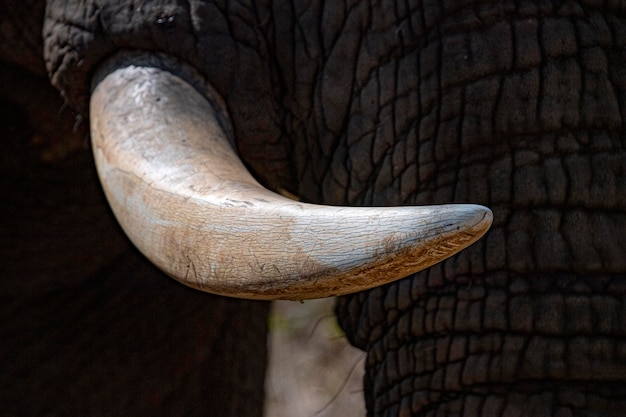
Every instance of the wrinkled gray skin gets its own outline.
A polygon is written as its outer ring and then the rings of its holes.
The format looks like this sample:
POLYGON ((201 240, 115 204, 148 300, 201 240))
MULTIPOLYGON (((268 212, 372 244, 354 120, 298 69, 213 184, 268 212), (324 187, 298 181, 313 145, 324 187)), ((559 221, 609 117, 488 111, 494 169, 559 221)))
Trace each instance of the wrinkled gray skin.
MULTIPOLYGON (((32 45, 23 57, 1 48, 4 58, 39 73, 44 63, 53 84, 76 111, 85 113, 91 73, 101 60, 122 49, 154 50, 174 55, 199 69, 227 102, 242 159, 270 189, 284 188, 312 203, 355 205, 389 205, 469 202, 487 205, 495 212, 491 233, 467 251, 427 271, 379 289, 341 298, 336 312, 351 342, 368 352, 364 394, 370 416, 618 416, 626 409, 626 84, 626 4, 617 1, 541 2, 453 2, 435 1, 387 3, 359 2, 148 2, 90 1, 50 1, 45 12, 43 46, 17 29, 10 33, 13 43, 32 45)), ((10 274, 31 271, 3 285, 12 302, 11 317, 36 316, 35 324, 4 326, 2 359, 10 368, 0 381, 27 399, 18 404, 40 414, 71 410, 92 415, 116 408, 123 399, 127 413, 212 414, 244 415, 237 403, 259 411, 261 399, 262 370, 252 365, 250 352, 261 349, 254 359, 263 360, 266 305, 197 294, 160 279, 127 245, 98 198, 93 198, 95 210, 74 210, 60 220, 35 222, 38 234, 51 228, 84 230, 93 219, 106 219, 96 231, 75 233, 66 261, 76 272, 63 276, 16 255, 8 262, 10 274), (230 376, 213 365, 239 363, 244 389, 221 383, 230 376), (216 348, 215 332, 228 339, 244 351, 216 348), (87 247, 99 254, 90 264, 80 257, 87 247), (36 288, 33 270, 41 272, 46 288, 36 288), (153 313, 161 309, 168 322, 162 327, 153 313), (150 301, 150 291, 163 295, 161 301, 150 301), (43 397, 48 408, 32 404, 43 397), (183 356, 181 370, 171 364, 183 356), (6 349, 8 339, 22 344, 6 349)), ((80 167, 84 189, 96 187, 87 161, 77 167, 61 162, 53 166, 60 174, 80 167)), ((13 238, 25 252, 42 250, 16 231, 13 238)), ((40 211, 72 205, 65 199, 40 211)), ((27 212, 22 205, 11 213, 27 212)), ((10 19, 26 19, 17 12, 10 19)))

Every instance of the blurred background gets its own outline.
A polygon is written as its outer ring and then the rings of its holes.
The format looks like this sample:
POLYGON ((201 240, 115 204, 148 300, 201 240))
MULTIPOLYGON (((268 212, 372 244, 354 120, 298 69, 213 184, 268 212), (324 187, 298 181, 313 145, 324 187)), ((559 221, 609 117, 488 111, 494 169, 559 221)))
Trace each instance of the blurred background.
POLYGON ((364 352, 349 345, 336 321, 333 311, 335 298, 328 298, 303 302, 285 301, 273 302, 270 316, 269 355, 269 362, 265 385, 266 390, 265 417, 364 417, 366 414, 362 397, 362 382, 365 357, 364 352))

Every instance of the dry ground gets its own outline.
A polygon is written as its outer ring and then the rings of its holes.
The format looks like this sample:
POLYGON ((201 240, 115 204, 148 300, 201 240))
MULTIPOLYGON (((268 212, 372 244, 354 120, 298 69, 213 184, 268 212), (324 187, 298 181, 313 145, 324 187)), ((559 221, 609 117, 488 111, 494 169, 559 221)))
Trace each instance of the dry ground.
POLYGON ((334 299, 323 299, 303 302, 280 301, 273 303, 270 321, 270 334, 269 343, 270 353, 268 373, 266 380, 266 402, 264 416, 270 417, 364 417, 365 411, 362 396, 362 381, 365 356, 363 352, 349 345, 338 326, 333 313, 334 299))

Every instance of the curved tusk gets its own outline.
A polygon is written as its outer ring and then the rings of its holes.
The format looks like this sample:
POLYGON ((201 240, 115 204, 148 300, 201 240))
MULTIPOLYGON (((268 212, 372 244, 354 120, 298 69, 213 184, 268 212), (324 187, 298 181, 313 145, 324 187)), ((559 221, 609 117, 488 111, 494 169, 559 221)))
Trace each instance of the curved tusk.
POLYGON ((93 149, 99 175, 109 202, 124 231, 145 256, 173 278, 203 291, 235 297, 257 299, 309 299, 350 293, 388 283, 428 267, 450 256, 478 240, 490 226, 492 215, 490 209, 475 205, 373 208, 337 207, 306 204, 287 199, 264 188, 250 175, 233 150, 219 121, 220 110, 183 79, 163 69, 130 65, 104 74, 92 93, 90 114, 93 149))

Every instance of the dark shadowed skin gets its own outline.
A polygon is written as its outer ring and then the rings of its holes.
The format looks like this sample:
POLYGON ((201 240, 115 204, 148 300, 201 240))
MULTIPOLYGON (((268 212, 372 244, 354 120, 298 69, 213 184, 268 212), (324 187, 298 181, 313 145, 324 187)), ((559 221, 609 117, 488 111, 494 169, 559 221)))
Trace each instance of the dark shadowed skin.
MULTIPOLYGON (((626 407, 626 260, 623 249, 626 245, 626 6, 619 2, 457 2, 425 1, 415 5, 362 2, 175 2, 49 1, 43 25, 43 58, 52 82, 72 107, 85 114, 91 75, 101 61, 120 49, 153 50, 168 53, 196 67, 225 99, 234 127, 237 147, 243 160, 269 188, 287 190, 314 204, 391 205, 466 202, 488 205, 495 215, 491 233, 471 249, 423 273, 379 289, 339 299, 338 316, 351 342, 368 351, 364 394, 370 416, 592 416, 621 415, 626 407)), ((80 404, 95 381, 113 379, 73 360, 88 351, 108 365, 107 355, 123 360, 110 345, 91 344, 102 333, 88 321, 75 331, 56 333, 67 317, 107 317, 106 308, 118 315, 123 306, 145 306, 147 318, 155 316, 149 302, 130 292, 172 286, 169 282, 142 284, 141 277, 157 273, 135 257, 107 215, 79 207, 64 219, 37 214, 65 210, 74 203, 62 200, 47 205, 11 197, 11 213, 32 213, 9 224, 38 225, 43 231, 62 223, 67 231, 96 217, 111 222, 98 228, 121 242, 111 247, 94 232, 77 234, 61 265, 76 265, 82 249, 95 265, 82 261, 74 276, 48 272, 61 269, 28 254, 39 251, 55 261, 52 250, 34 245, 31 236, 14 234, 3 251, 12 255, 2 279, 14 304, 6 304, 12 318, 32 313, 42 329, 4 326, 7 335, 27 349, 3 348, 3 362, 13 364, 16 383, 2 382, 20 392, 48 393, 50 408, 31 409, 42 414, 70 403, 77 411, 114 403, 105 389, 96 399, 80 404), (59 352, 80 352, 51 367, 44 366, 59 352), (131 269, 125 261, 141 269, 130 287, 122 277, 131 269), (38 274, 21 270, 27 264, 51 282, 37 288, 38 274), (55 293, 57 309, 41 301, 44 293, 55 293), (112 294, 95 303, 89 302, 91 294, 112 294), (71 304, 63 286, 71 287, 71 304)), ((218 312, 198 313, 208 324, 199 328, 225 327, 231 310, 259 309, 242 317, 263 317, 266 305, 225 300, 198 294, 197 310, 216 304, 218 312)), ((31 181, 43 190, 76 190, 75 180, 97 188, 86 159, 72 171, 71 161, 59 160, 53 165, 62 175, 52 183, 31 181)), ((247 323, 239 330, 255 341, 241 343, 263 360, 263 326, 247 323)), ((154 371, 155 361, 165 367, 153 380, 172 380, 168 356, 179 347, 165 343, 147 368, 154 371)), ((202 359, 197 359, 198 389, 221 389, 202 359)), ((136 359, 121 363, 115 389, 138 388, 130 376, 136 359)), ((184 407, 186 390, 178 383, 167 405, 184 407)), ((149 406, 168 396, 135 396, 137 411, 149 406)), ((169 312, 173 330, 188 324, 186 314, 169 312)), ((192 309, 191 293, 177 287, 184 307, 192 309)), ((188 407, 208 409, 209 393, 188 407)), ((170 292, 161 304, 177 311, 170 292)), ((15 45, 33 37, 13 32, 15 45)), ((16 179, 26 164, 9 165, 16 179)), ((93 198, 95 208, 105 213, 100 196, 93 198)), ((166 338, 171 333, 151 322, 166 338)), ((239 404, 241 398, 234 394, 229 404, 239 404)), ((206 341, 204 352, 219 344, 206 341)), ((263 374, 249 368, 254 380, 263 374)), ((16 62, 35 72, 30 63, 16 62)), ((4 60, 17 59, 3 51, 4 60)))
POLYGON ((147 262, 126 239, 107 206, 96 175, 90 150, 85 147, 85 129, 73 134, 74 120, 67 110, 58 114, 64 105, 47 81, 2 64, 0 70, 0 129, 4 150, 0 159, 0 170, 3 181, 0 203, 0 250, 2 261, 0 265, 0 406, 5 416, 220 415, 227 416, 262 415, 268 303, 225 298, 195 291, 173 281, 147 262))
MULTIPOLYGON (((38 11, 34 5, 14 1, 2 8, 14 19, 0 22, 1 33, 22 49, 15 56, 5 55, 5 37, 0 43, 4 61, 0 61, 0 178, 0 414, 4 416, 262 416, 263 407, 268 303, 227 298, 194 291, 170 279, 145 260, 126 239, 108 207, 97 178, 88 139, 88 125, 76 123, 75 116, 43 75, 45 68, 40 44, 38 65, 32 67, 21 61, 32 51, 19 30, 40 27, 19 19, 38 11)), ((28 33, 27 40, 42 38, 28 33)), ((45 12, 41 3, 40 20, 45 12)))

